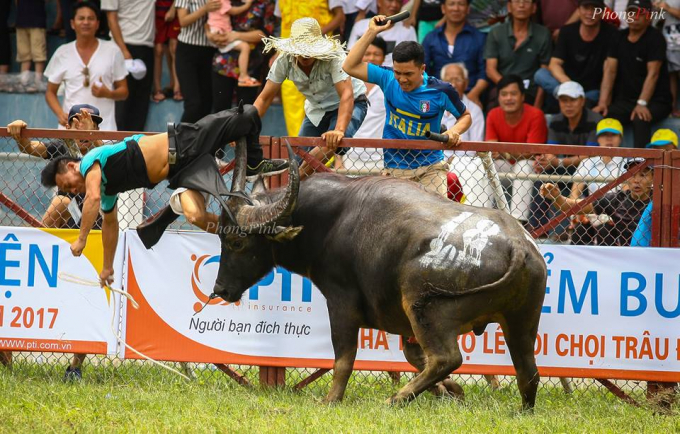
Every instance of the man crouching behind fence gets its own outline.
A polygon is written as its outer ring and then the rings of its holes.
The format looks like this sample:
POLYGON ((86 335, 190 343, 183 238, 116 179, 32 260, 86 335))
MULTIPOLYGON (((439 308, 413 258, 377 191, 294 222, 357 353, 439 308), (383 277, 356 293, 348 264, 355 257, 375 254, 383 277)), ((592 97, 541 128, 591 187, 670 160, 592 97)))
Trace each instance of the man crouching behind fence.
MULTIPOLYGON (((256 110, 253 106, 239 107, 207 116, 193 124, 183 123, 177 126, 170 125, 168 133, 147 136, 135 135, 113 145, 104 146, 91 151, 82 159, 69 157, 63 157, 52 160, 42 171, 41 182, 44 187, 58 186, 60 190, 72 193, 85 193, 79 238, 70 246, 73 256, 80 256, 86 244, 88 235, 94 224, 100 209, 103 213, 102 234, 104 262, 99 281, 103 287, 113 281, 113 264, 118 238, 117 197, 119 193, 138 188, 153 188, 163 180, 175 178, 181 173, 196 172, 190 163, 207 154, 212 155, 232 141, 245 137, 248 147, 247 176, 251 177, 260 174, 272 175, 283 171, 289 166, 286 160, 264 160, 259 142, 261 122, 256 110)), ((217 223, 217 216, 206 212, 206 204, 200 193, 188 190, 181 193, 180 203, 188 220, 204 230, 209 228, 209 223, 217 223)))

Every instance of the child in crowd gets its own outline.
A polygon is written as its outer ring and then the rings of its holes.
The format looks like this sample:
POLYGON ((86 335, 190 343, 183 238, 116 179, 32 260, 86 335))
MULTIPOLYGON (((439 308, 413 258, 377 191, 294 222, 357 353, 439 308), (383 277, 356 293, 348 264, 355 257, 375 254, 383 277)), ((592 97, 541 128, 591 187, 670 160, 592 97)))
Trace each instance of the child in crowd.
POLYGON ((21 64, 22 80, 22 84, 27 84, 32 61, 35 66, 35 80, 37 85, 41 81, 47 59, 46 40, 46 17, 45 0, 22 0, 17 2, 16 17, 16 28, 17 62, 21 64))
MULTIPOLYGON (((220 9, 209 13, 208 20, 208 25, 211 33, 216 34, 228 34, 233 32, 230 15, 238 15, 249 10, 253 0, 245 0, 242 6, 232 6, 231 0, 221 0, 222 5, 220 9)), ((220 52, 225 53, 234 50, 240 51, 238 62, 239 70, 238 87, 257 87, 261 85, 261 82, 248 75, 248 66, 251 47, 246 41, 234 40, 223 47, 219 48, 220 52)))
POLYGON ((672 117, 680 117, 680 111, 676 106, 678 95, 678 80, 680 76, 680 0, 668 0, 661 2, 654 3, 656 7, 666 12, 663 32, 667 45, 667 55, 673 105, 672 117))
POLYGON ((174 0, 156 0, 155 17, 156 32, 154 46, 154 92, 152 98, 154 102, 160 102, 167 98, 171 97, 176 101, 183 101, 179 83, 176 76, 175 59, 179 33, 181 29, 174 4, 174 0), (168 66, 170 74, 170 83, 167 90, 162 89, 161 84, 162 68, 163 58, 166 53, 168 66), (166 42, 168 46, 167 52, 165 46, 166 42))

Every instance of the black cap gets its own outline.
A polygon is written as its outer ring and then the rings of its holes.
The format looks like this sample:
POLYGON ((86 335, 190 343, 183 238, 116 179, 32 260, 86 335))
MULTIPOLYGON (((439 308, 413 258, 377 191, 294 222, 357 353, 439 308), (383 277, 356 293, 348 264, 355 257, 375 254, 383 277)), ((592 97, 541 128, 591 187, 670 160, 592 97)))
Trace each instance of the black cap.
MULTIPOLYGON (((634 158, 630 158, 625 162, 624 167, 626 171, 646 161, 646 159, 640 157, 636 157, 634 158)), ((646 169, 648 170, 652 168, 648 166, 646 169)))
POLYGON ((629 0, 627 5, 626 10, 634 8, 637 9, 643 9, 651 11, 653 7, 651 0, 629 0))
POLYGON ((96 125, 99 125, 103 120, 100 114, 99 109, 91 105, 87 104, 76 104, 78 105, 73 105, 70 109, 68 117, 68 122, 70 123, 72 119, 84 109, 90 113, 92 119, 96 125))
POLYGON ((600 7, 604 9, 606 6, 603 0, 578 0, 578 4, 579 6, 592 5, 598 7, 600 7))

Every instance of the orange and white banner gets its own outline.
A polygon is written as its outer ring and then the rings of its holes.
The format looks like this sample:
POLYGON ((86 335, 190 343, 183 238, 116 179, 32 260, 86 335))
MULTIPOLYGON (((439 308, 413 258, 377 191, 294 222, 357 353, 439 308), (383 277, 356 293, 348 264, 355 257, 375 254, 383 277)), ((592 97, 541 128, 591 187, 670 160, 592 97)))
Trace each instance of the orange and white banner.
MULTIPOLYGON (((73 258, 69 245, 78 238, 78 230, 42 229, 11 227, 0 227, 0 350, 65 352, 105 354, 116 354, 117 342, 111 328, 114 312, 118 312, 112 292, 96 287, 84 286, 63 280, 59 276, 65 273, 81 279, 96 281, 102 267, 103 255, 100 231, 92 231, 82 256, 73 258)), ((116 268, 122 270, 122 236, 116 268)), ((120 287, 121 272, 116 272, 117 280, 113 287, 120 287)), ((113 327, 118 330, 120 318, 116 314, 113 327)))
MULTIPOLYGON (((140 304, 140 310, 127 309, 127 343, 149 356, 162 360, 300 367, 330 368, 334 359, 325 299, 309 281, 278 267, 246 293, 238 304, 229 304, 219 299, 209 300, 219 264, 220 245, 216 236, 200 233, 167 233, 156 247, 147 252, 132 230, 126 233, 126 287, 140 304)), ((615 378, 680 382, 680 337, 677 332, 680 313, 680 278, 677 265, 680 261, 680 250, 542 245, 550 273, 535 352, 541 373, 545 375, 615 378)), ((461 373, 514 373, 503 335, 497 324, 490 324, 482 336, 466 335, 458 338, 464 361, 461 373)), ((359 348, 355 369, 414 370, 402 357, 400 337, 376 330, 361 330, 358 337, 359 348)), ((126 357, 136 358, 135 354, 127 352, 126 357)))

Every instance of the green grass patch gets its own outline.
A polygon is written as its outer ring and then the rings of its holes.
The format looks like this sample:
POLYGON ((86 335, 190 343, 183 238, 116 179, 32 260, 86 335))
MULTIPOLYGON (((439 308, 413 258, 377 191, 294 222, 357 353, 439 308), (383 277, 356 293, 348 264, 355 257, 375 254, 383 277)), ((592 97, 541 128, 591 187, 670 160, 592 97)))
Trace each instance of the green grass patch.
MULTIPOLYGON (((680 417, 655 415, 651 408, 636 408, 622 402, 601 388, 579 388, 573 395, 567 395, 560 387, 545 385, 540 388, 535 413, 529 414, 519 413, 520 399, 514 383, 507 383, 499 390, 493 391, 483 383, 464 385, 466 396, 464 403, 423 394, 408 406, 389 407, 383 402, 398 388, 388 380, 355 373, 343 403, 329 406, 320 403, 328 387, 329 373, 313 387, 298 393, 285 389, 243 388, 218 371, 196 370, 197 378, 189 383, 158 368, 141 364, 114 365, 102 363, 97 366, 85 365, 83 382, 63 383, 63 366, 16 363, 12 372, 0 367, 0 432, 99 432, 103 431, 166 432, 235 432, 240 433, 297 432, 330 433, 405 432, 525 432, 529 433, 594 432, 656 432, 671 433, 680 431, 680 417)), ((251 381, 257 378, 255 369, 247 372, 251 381)), ((642 398, 641 389, 636 396, 642 398)))

